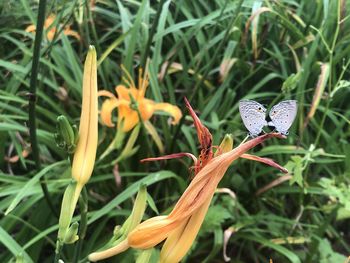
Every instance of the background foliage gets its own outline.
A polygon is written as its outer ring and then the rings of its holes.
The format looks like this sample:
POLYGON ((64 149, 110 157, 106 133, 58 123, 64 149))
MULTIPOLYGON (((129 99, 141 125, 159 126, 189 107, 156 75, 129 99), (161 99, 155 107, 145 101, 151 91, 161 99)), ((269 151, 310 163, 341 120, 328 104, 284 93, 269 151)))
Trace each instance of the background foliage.
MULTIPOLYGON (((235 161, 219 186, 232 190, 236 197, 221 193, 216 194, 198 238, 185 262, 223 262, 224 233, 233 233, 225 249, 232 262, 267 262, 270 257, 276 262, 344 262, 350 253, 349 239, 350 192, 349 104, 350 2, 345 0, 334 1, 274 0, 156 1, 111 0, 97 1, 49 1, 46 14, 56 14, 56 26, 61 29, 68 24, 81 35, 81 40, 59 33, 52 42, 44 37, 41 48, 40 69, 38 77, 37 121, 40 156, 42 170, 36 171, 31 153, 28 133, 28 101, 29 79, 33 56, 34 33, 24 32, 28 25, 37 23, 38 1, 18 0, 0 2, 0 84, 0 148, 0 212, 0 257, 3 261, 14 260, 20 255, 29 262, 53 262, 58 218, 49 210, 39 183, 41 177, 47 185, 53 203, 58 213, 63 192, 69 180, 67 155, 55 145, 54 136, 57 115, 65 114, 72 123, 79 124, 82 78, 82 66, 89 44, 95 44, 101 63, 99 69, 99 88, 112 91, 121 81, 121 63, 135 76, 144 59, 149 56, 150 87, 146 96, 156 101, 166 101, 184 108, 183 97, 188 97, 201 119, 214 135, 214 144, 218 144, 226 133, 233 133, 236 146, 247 135, 238 113, 238 100, 245 98, 253 99, 270 106, 284 99, 297 99, 299 103, 298 114, 288 139, 283 141, 270 141, 255 151, 256 155, 272 157, 291 171, 289 179, 273 187, 267 185, 283 176, 271 168, 244 160, 235 161), (329 75, 321 71, 322 66, 328 67, 329 75), (316 109, 315 114, 307 118, 310 109, 316 109)), ((180 160, 140 165, 139 159, 160 154, 148 134, 142 130, 133 147, 138 147, 136 153, 116 165, 115 161, 122 152, 116 151, 96 164, 94 173, 87 187, 89 199, 89 217, 87 233, 80 259, 82 263, 90 252, 98 248, 111 237, 115 225, 121 224, 130 213, 138 186, 142 182, 147 183, 150 204, 146 211, 147 217, 167 212, 181 194, 190 180, 190 161, 180 160)), ((179 126, 170 126, 165 115, 151 119, 162 138, 166 153, 187 152, 198 154, 196 134, 188 115, 179 126)), ((98 156, 104 151, 114 137, 116 130, 100 126, 98 156)), ((72 261, 75 247, 65 246, 62 256, 68 262, 72 261)), ((133 250, 117 257, 124 262, 132 261, 133 250)), ((151 260, 157 260, 156 251, 151 260)))

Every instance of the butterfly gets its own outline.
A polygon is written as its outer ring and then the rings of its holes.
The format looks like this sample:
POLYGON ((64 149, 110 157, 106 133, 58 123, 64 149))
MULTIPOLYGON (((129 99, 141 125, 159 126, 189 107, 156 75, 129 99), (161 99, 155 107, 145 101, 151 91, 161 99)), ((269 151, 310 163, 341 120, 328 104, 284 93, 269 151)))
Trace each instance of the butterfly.
POLYGON ((241 100, 239 103, 239 109, 241 117, 245 126, 248 130, 251 137, 256 137, 261 133, 264 126, 271 126, 275 127, 275 130, 283 135, 287 135, 290 133, 288 131, 292 124, 296 116, 297 112, 297 100, 289 100, 283 101, 273 106, 270 111, 269 114, 271 121, 267 122, 266 119, 266 108, 258 102, 251 100, 241 100))

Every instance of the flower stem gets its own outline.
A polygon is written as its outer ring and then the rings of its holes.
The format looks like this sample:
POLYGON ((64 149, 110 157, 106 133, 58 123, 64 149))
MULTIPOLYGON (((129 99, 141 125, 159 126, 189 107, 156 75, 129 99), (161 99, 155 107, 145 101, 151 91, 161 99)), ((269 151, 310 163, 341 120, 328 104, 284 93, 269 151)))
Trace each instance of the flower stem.
POLYGON ((56 245, 55 256, 54 263, 58 263, 59 261, 62 248, 62 243, 58 240, 57 239, 56 245))
MULTIPOLYGON (((29 132, 32 151, 34 161, 36 170, 40 170, 41 168, 38 143, 36 129, 36 92, 38 73, 39 69, 40 49, 44 27, 46 4, 46 0, 40 0, 39 5, 37 21, 36 32, 34 43, 34 47, 32 64, 30 81, 29 96, 29 120, 28 118, 29 126, 29 132)), ((58 216, 56 210, 54 209, 44 177, 40 177, 40 184, 46 201, 51 210, 56 217, 58 216)))
MULTIPOLYGON (((141 127, 143 131, 143 135, 146 137, 147 137, 148 132, 146 128, 139 109, 138 106, 136 106, 134 110, 137 112, 139 120, 140 120, 141 127)), ((150 144, 149 140, 146 138, 145 139, 146 145, 149 151, 151 156, 155 156, 153 149, 150 144)), ((137 105, 137 102, 135 98, 133 97, 131 93, 129 93, 130 101, 133 103, 131 104, 137 105)), ((145 73, 147 69, 146 67, 145 71, 145 73)))
POLYGON ((86 187, 84 187, 82 191, 82 194, 80 199, 79 200, 79 205, 81 216, 79 232, 79 240, 75 248, 74 257, 73 263, 74 262, 79 262, 80 255, 81 253, 82 247, 86 232, 87 226, 87 222, 88 202, 88 197, 86 187))

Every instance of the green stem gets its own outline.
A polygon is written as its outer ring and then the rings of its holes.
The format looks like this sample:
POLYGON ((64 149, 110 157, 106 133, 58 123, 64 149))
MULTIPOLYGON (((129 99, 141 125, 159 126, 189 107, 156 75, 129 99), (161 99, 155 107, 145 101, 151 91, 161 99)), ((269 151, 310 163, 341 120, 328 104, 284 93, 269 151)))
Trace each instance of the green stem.
POLYGON ((85 236, 87 228, 87 222, 88 202, 88 197, 86 187, 84 187, 82 191, 82 194, 80 199, 79 200, 79 205, 81 216, 79 231, 79 240, 75 248, 74 257, 73 262, 78 263, 79 261, 83 243, 85 236))
POLYGON ((62 245, 59 240, 57 240, 56 245, 55 256, 54 263, 58 263, 60 258, 60 256, 62 249, 62 245))
MULTIPOLYGON (((151 147, 151 145, 147 137, 148 136, 148 132, 145 126, 139 109, 138 106, 136 99, 133 97, 131 93, 129 93, 129 95, 132 105, 134 105, 134 110, 137 112, 139 120, 140 120, 141 126, 143 133, 144 136, 146 137, 144 141, 145 141, 147 147, 150 153, 150 156, 155 156, 153 149, 153 147, 151 147)), ((147 69, 148 70, 146 67, 145 71, 145 73, 147 69)), ((147 74, 146 72, 145 74, 147 74)))
MULTIPOLYGON (((36 32, 34 43, 34 47, 32 65, 30 81, 29 94, 29 132, 32 151, 34 161, 36 170, 40 170, 41 168, 38 143, 36 129, 36 90, 38 74, 39 69, 40 49, 44 27, 46 4, 46 0, 40 0, 39 3, 38 15, 37 19, 36 32)), ((45 199, 54 215, 57 217, 58 216, 56 211, 51 200, 47 186, 43 176, 40 180, 40 185, 42 189, 45 199)))

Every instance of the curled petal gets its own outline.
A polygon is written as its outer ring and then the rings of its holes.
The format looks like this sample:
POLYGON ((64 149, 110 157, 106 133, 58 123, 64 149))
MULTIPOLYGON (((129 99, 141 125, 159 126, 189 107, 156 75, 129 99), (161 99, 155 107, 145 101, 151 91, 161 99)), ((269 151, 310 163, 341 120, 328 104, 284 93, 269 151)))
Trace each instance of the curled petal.
POLYGON ((80 40, 81 39, 79 34, 75 31, 70 29, 70 27, 68 27, 64 30, 64 34, 67 36, 72 36, 76 38, 78 40, 80 40))
POLYGON ((212 144, 212 136, 208 129, 203 125, 191 106, 187 98, 184 98, 186 107, 187 107, 192 118, 197 131, 198 139, 201 145, 202 150, 203 149, 207 149, 211 148, 212 144))
POLYGON ((115 95, 112 93, 106 90, 100 90, 99 92, 98 90, 98 94, 99 98, 101 96, 112 98, 115 98, 115 95))
POLYGON ((116 99, 107 99, 103 102, 102 107, 100 112, 102 123, 105 125, 109 127, 114 127, 114 125, 112 122, 112 111, 119 106, 119 101, 116 99))
POLYGON ((35 25, 30 25, 24 30, 27 32, 34 32, 36 29, 35 25))
POLYGON ((217 188, 216 193, 225 193, 229 195, 233 200, 236 200, 237 197, 235 193, 231 189, 227 188, 217 188))
POLYGON ((135 99, 137 96, 137 89, 133 88, 134 89, 128 89, 126 86, 122 85, 117 85, 115 89, 119 99, 124 99, 130 101, 130 93, 135 99))
POLYGON ((182 116, 182 112, 181 111, 178 107, 173 105, 169 103, 155 103, 154 106, 154 110, 157 111, 163 111, 169 113, 173 118, 172 124, 174 125, 178 123, 182 116))
POLYGON ((230 238, 232 234, 236 232, 234 228, 232 227, 230 227, 224 231, 224 236, 223 253, 224 261, 227 262, 228 262, 232 259, 228 256, 227 255, 227 246, 230 238))
POLYGON ((185 157, 184 156, 192 158, 192 159, 196 165, 197 161, 197 159, 193 154, 189 153, 174 153, 176 154, 172 154, 158 157, 148 158, 143 159, 139 162, 157 161, 162 160, 174 159, 179 158, 185 157))
POLYGON ((274 167, 278 169, 282 172, 284 173, 288 173, 288 170, 275 162, 275 161, 269 158, 265 158, 253 155, 248 154, 244 154, 240 157, 242 158, 251 160, 256 161, 267 164, 268 165, 274 167))
POLYGON ((285 175, 280 177, 279 177, 263 187, 258 190, 255 194, 257 196, 258 196, 272 188, 282 183, 291 179, 292 179, 292 176, 290 175, 285 175))

